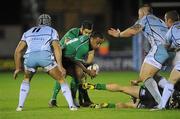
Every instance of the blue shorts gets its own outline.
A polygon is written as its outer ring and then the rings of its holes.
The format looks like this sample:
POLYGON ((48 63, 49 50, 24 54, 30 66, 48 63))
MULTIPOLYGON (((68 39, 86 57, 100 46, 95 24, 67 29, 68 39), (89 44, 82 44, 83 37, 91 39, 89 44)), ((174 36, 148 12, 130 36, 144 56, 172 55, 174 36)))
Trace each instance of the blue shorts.
POLYGON ((34 72, 36 71, 37 67, 41 67, 45 69, 45 71, 48 71, 52 69, 57 66, 57 63, 55 61, 52 53, 48 51, 39 51, 37 52, 32 52, 24 55, 24 64, 25 70, 31 71, 34 72))
POLYGON ((153 46, 146 57, 145 58, 144 62, 152 65, 159 69, 161 69, 163 63, 167 60, 169 56, 167 51, 163 45, 159 45, 157 46, 153 46))

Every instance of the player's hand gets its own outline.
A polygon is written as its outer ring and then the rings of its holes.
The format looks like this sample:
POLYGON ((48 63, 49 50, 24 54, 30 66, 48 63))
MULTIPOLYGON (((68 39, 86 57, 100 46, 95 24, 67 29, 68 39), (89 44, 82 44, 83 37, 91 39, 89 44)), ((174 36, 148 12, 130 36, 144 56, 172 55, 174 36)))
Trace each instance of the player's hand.
POLYGON ((63 68, 65 67, 59 66, 59 70, 61 71, 63 77, 64 76, 65 78, 66 74, 66 70, 63 68))
POLYGON ((87 74, 92 78, 94 78, 96 75, 96 70, 88 70, 87 74))
POLYGON ((15 81, 18 76, 19 72, 21 72, 21 69, 16 69, 14 72, 13 79, 14 77, 15 81))
POLYGON ((138 86, 139 83, 138 80, 131 80, 131 85, 134 86, 138 86))
POLYGON ((120 37, 120 30, 118 28, 117 30, 113 28, 111 28, 108 30, 108 34, 114 37, 120 37))

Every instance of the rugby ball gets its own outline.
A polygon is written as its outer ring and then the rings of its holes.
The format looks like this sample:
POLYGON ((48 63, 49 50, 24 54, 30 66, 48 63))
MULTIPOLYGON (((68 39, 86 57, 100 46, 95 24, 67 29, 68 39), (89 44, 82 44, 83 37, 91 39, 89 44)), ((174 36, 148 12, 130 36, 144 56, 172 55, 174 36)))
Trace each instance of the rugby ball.
POLYGON ((89 70, 95 70, 96 72, 96 74, 98 74, 100 69, 99 70, 99 65, 97 64, 93 64, 88 67, 86 68, 89 70))

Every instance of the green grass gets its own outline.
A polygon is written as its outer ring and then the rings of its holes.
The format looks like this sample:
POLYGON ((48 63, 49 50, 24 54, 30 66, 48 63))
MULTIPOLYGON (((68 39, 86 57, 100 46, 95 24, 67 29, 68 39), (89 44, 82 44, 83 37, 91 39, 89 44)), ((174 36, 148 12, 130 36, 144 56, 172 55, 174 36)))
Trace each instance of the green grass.
MULTIPOLYGON (((31 83, 31 87, 30 92, 26 101, 24 111, 20 112, 15 111, 18 101, 19 91, 20 85, 23 78, 22 73, 17 80, 13 80, 12 73, 0 73, 0 119, 69 119, 98 119, 117 119, 115 118, 122 119, 156 119, 180 119, 180 114, 179 110, 172 110, 160 111, 150 112, 149 110, 141 109, 100 109, 82 108, 77 111, 73 112, 67 108, 67 104, 64 98, 61 93, 58 97, 58 104, 61 106, 58 108, 48 108, 48 102, 51 96, 54 82, 51 77, 44 73, 39 73, 35 75, 31 83)), ((89 79, 90 82, 97 83, 97 82, 102 83, 118 83, 124 85, 130 85, 129 81, 138 77, 138 74, 134 72, 101 72, 96 79, 92 80, 89 79)), ((93 102, 97 103, 108 102, 113 102, 113 103, 121 101, 122 102, 126 102, 130 100, 129 96, 119 93, 115 93, 104 91, 96 91, 90 90, 89 94, 93 102)), ((163 74, 167 77, 169 74, 163 74)))

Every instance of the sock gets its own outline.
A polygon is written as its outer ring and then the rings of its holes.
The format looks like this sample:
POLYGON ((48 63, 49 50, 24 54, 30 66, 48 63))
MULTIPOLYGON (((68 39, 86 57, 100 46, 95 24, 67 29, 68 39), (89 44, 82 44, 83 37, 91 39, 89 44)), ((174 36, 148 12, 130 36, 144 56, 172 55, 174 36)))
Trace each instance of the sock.
POLYGON ((164 89, 165 86, 168 82, 163 76, 158 83, 158 87, 159 86, 164 89))
POLYGON ((158 86, 155 80, 151 77, 152 78, 148 78, 144 83, 145 86, 151 94, 157 103, 160 104, 161 100, 161 95, 159 91, 158 86))
POLYGON ((58 84, 60 83, 56 81, 54 87, 53 91, 53 95, 51 99, 54 100, 58 99, 57 98, 57 96, 61 88, 62 87, 58 84))
POLYGON ((75 107, 74 103, 73 102, 72 95, 69 87, 67 83, 62 83, 61 85, 61 89, 64 96, 65 96, 67 103, 68 101, 69 109, 71 107, 75 107))
POLYGON ((107 109, 108 108, 116 108, 116 104, 112 103, 108 103, 107 109))
POLYGON ((21 107, 19 106, 24 107, 24 104, 28 94, 29 93, 30 85, 28 81, 23 80, 23 81, 20 88, 19 101, 18 107, 21 107))
POLYGON ((79 84, 78 80, 77 83, 75 78, 72 78, 70 85, 71 89, 72 97, 74 99, 76 99, 76 95, 78 88, 78 84, 79 84))
POLYGON ((106 90, 106 84, 96 84, 95 87, 95 89, 100 90, 106 90))
POLYGON ((158 107, 161 108, 159 109, 165 108, 166 104, 169 99, 169 98, 172 94, 174 90, 174 85, 172 83, 168 82, 165 86, 164 90, 163 91, 161 103, 158 107))

